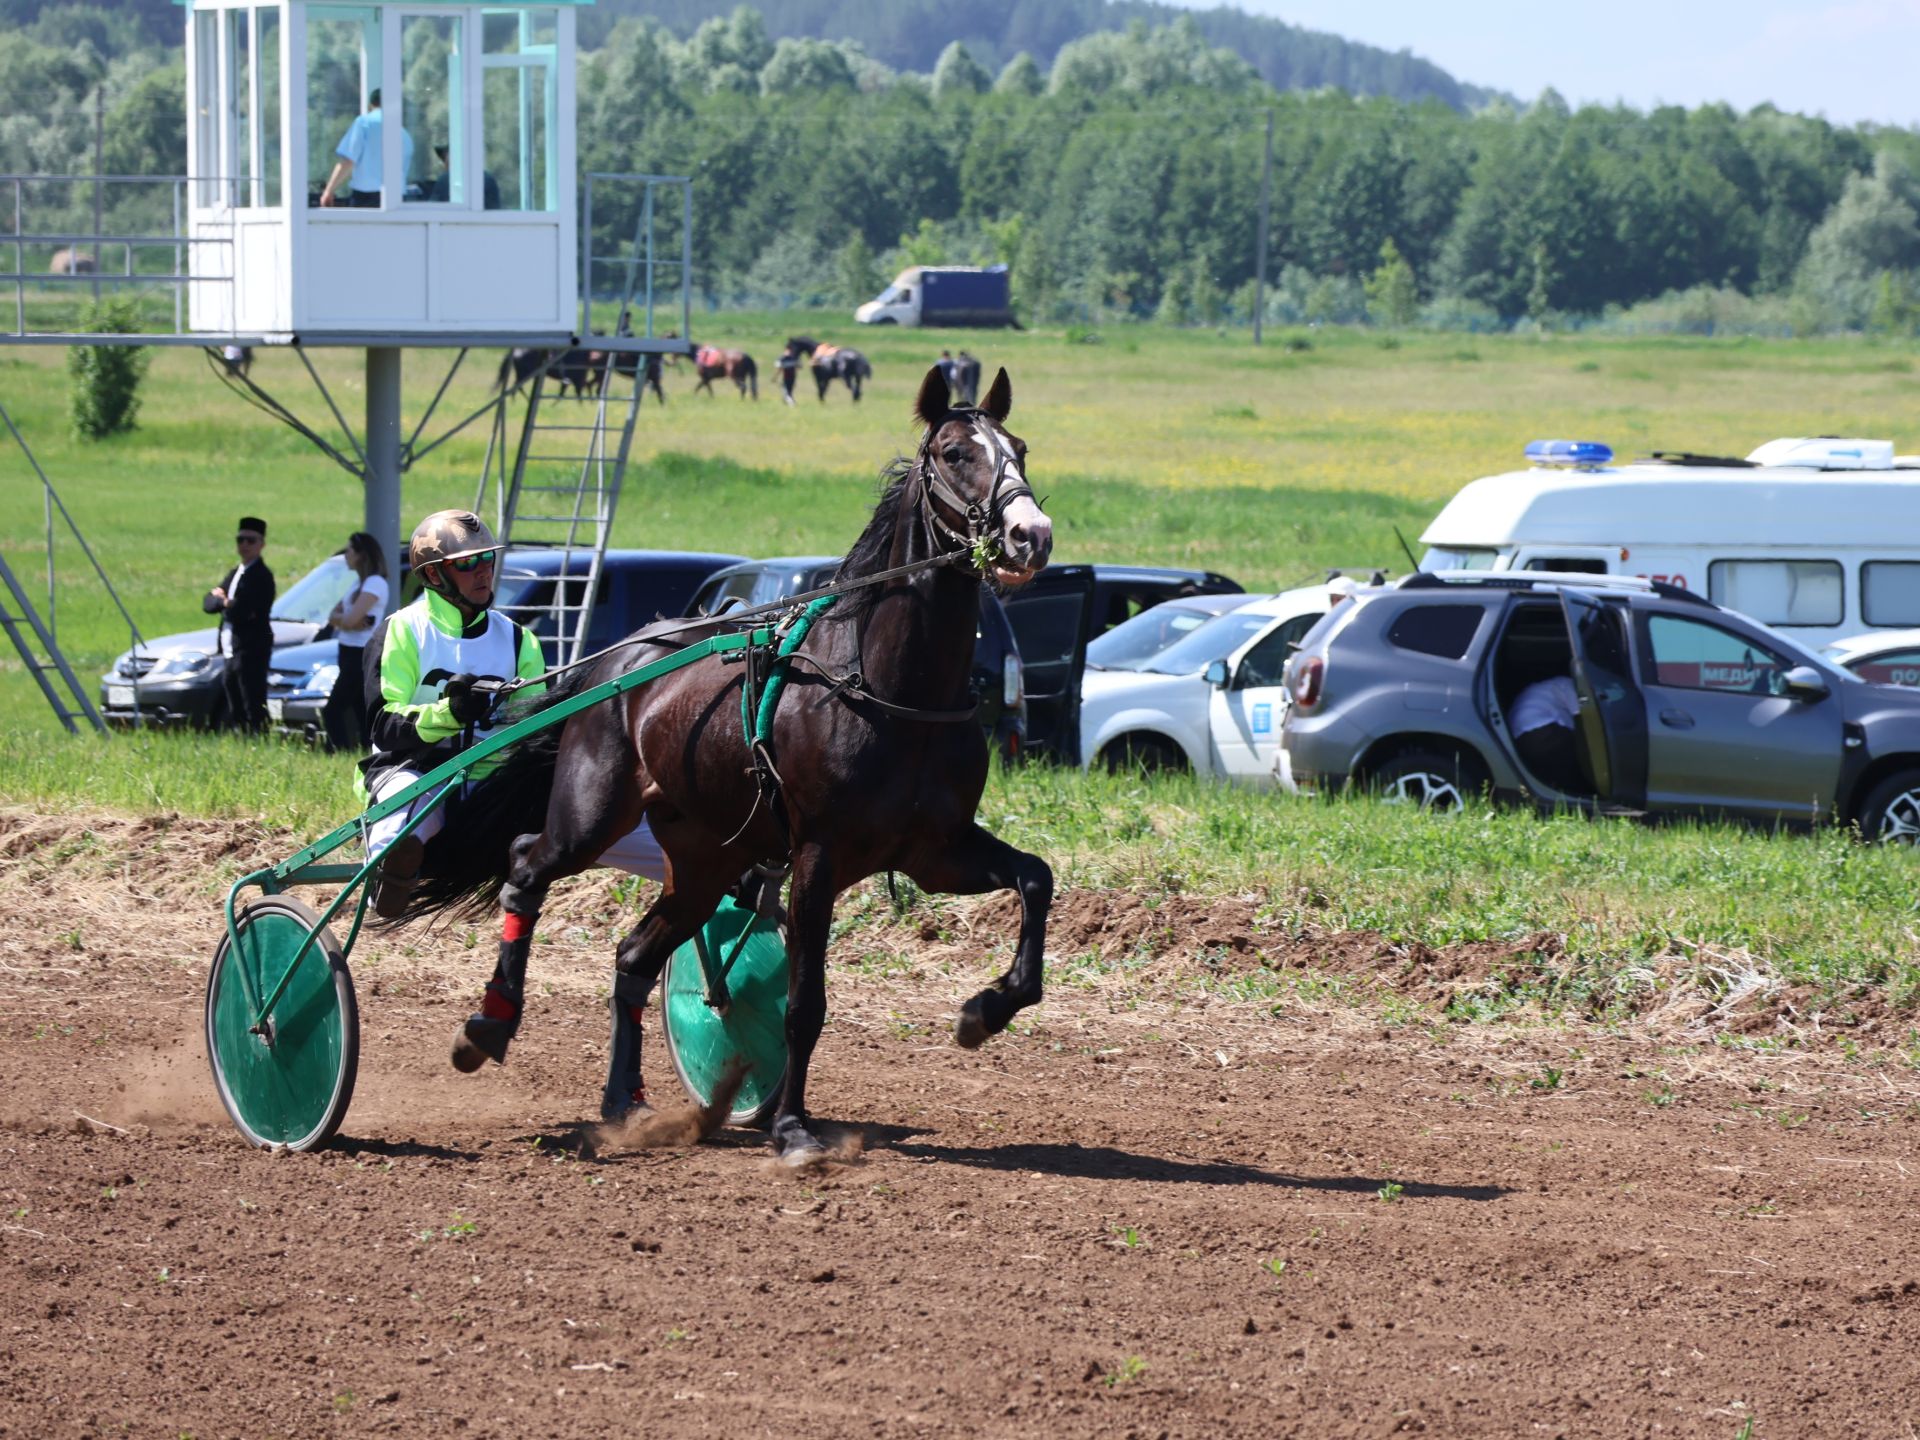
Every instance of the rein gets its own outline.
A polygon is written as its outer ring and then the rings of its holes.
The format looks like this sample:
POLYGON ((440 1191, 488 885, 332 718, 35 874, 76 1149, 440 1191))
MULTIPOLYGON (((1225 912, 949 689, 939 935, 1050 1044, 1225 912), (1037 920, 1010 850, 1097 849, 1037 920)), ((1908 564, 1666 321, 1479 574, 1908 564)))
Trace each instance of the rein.
MULTIPOLYGON (((718 623, 752 628, 752 623, 766 617, 783 616, 821 598, 838 597, 851 591, 956 563, 964 558, 965 552, 953 551, 842 582, 833 583, 772 602, 695 617, 655 630, 648 637, 648 642, 718 623)), ((629 637, 574 661, 551 668, 539 676, 507 682, 498 689, 503 697, 525 686, 545 683, 557 676, 593 663, 631 643, 629 637)))

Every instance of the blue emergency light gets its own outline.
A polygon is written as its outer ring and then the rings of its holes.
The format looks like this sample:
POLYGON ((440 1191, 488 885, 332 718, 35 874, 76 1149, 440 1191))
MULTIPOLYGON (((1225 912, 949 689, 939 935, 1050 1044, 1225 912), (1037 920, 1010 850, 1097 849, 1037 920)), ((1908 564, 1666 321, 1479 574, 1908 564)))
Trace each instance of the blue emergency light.
POLYGON ((1614 459, 1614 453, 1610 446, 1600 442, 1577 440, 1545 439, 1529 442, 1525 448, 1525 457, 1534 467, 1557 467, 1590 468, 1607 465, 1614 459))

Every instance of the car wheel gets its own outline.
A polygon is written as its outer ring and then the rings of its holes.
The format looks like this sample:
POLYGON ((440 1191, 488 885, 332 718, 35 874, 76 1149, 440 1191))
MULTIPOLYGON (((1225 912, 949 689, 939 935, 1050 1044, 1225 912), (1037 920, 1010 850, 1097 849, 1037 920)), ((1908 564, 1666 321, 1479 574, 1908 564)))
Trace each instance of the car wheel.
POLYGON ((1396 754, 1372 773, 1369 787, 1386 802, 1412 804, 1424 809, 1452 813, 1464 809, 1491 781, 1476 756, 1423 749, 1396 754))
POLYGON ((1869 794, 1859 813, 1860 835, 1869 842, 1912 845, 1920 841, 1920 769, 1902 769, 1882 780, 1869 794))
POLYGON ((1184 754, 1175 746, 1165 741, 1145 736, 1125 738, 1108 746, 1102 753, 1101 759, 1109 773, 1117 774, 1122 772, 1171 773, 1183 772, 1189 768, 1184 754))

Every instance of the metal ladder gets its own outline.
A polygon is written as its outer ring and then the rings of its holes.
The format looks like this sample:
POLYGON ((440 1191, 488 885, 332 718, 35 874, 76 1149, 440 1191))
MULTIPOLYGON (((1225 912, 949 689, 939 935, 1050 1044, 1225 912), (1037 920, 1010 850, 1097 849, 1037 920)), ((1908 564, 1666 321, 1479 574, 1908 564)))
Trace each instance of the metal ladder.
POLYGON ((79 733, 74 720, 83 719, 95 730, 105 734, 106 726, 5 559, 0 556, 0 579, 4 579, 7 595, 0 599, 0 623, 54 712, 69 733, 79 733), (58 687, 49 676, 58 676, 58 687))
POLYGON ((638 415, 644 356, 610 357, 592 394, 563 396, 553 367, 534 378, 498 534, 503 547, 550 549, 559 554, 559 568, 544 602, 500 607, 503 612, 552 638, 550 660, 568 664, 582 657, 638 415), (629 367, 612 363, 616 358, 640 363, 629 367))
MULTIPOLYGON (((108 728, 58 646, 52 626, 44 622, 4 557, 0 554, 0 580, 4 580, 6 594, 0 597, 0 624, 54 712, 69 733, 78 733, 75 719, 84 719, 96 732, 105 733, 108 728)), ((136 647, 142 642, 139 631, 10 414, 0 404, 0 419, 41 483, 45 501, 49 615, 53 600, 54 517, 56 510, 85 555, 107 593, 127 623, 136 647)))

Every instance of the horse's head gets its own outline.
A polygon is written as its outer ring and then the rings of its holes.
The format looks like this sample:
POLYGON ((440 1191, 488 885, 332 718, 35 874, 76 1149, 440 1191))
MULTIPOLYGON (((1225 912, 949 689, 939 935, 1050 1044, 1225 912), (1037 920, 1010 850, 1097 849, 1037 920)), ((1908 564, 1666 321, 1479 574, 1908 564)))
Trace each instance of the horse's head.
POLYGON ((980 406, 953 408, 947 379, 936 365, 928 371, 916 401, 915 415, 928 427, 918 455, 928 519, 949 538, 969 547, 990 541, 999 553, 988 569, 993 579, 1012 589, 1023 585, 1049 562, 1053 525, 1037 503, 1024 475, 1027 446, 1003 424, 1011 408, 1011 383, 1001 367, 980 406))

